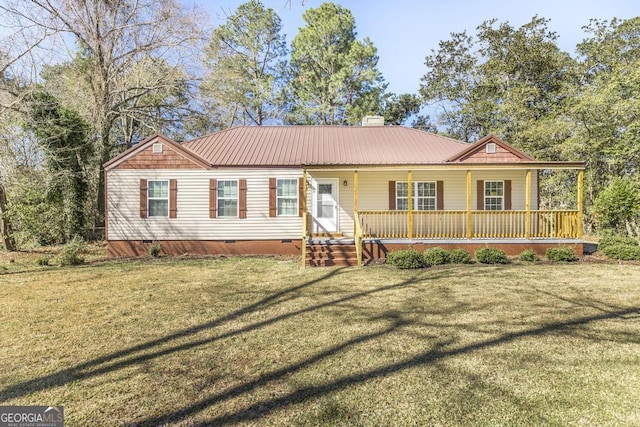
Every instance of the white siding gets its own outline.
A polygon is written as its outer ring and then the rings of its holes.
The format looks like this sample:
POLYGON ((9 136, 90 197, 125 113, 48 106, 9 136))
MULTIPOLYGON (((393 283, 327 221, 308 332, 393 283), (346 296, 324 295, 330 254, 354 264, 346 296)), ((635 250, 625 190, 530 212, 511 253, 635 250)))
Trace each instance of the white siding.
POLYGON ((250 169, 244 170, 230 169, 208 170, 171 170, 118 169, 108 171, 108 197, 107 201, 108 223, 108 240, 241 240, 300 239, 302 231, 302 218, 298 216, 292 217, 269 217, 269 178, 297 178, 302 176, 301 169, 250 169), (209 179, 247 179, 247 218, 209 218, 209 179), (163 179, 177 179, 177 218, 140 218, 140 210, 139 189, 140 179, 154 180, 163 179))
MULTIPOLYGON (((302 176, 301 169, 269 169, 169 170, 118 169, 108 171, 108 197, 107 204, 109 240, 244 240, 299 239, 302 231, 302 219, 298 216, 269 218, 269 178, 297 178, 302 176), (209 179, 243 179, 247 179, 247 218, 209 218, 209 179), (177 179, 177 218, 140 218, 139 211, 139 180, 177 179)), ((358 206, 360 210, 388 210, 388 181, 407 181, 406 171, 359 171, 358 206)), ((466 210, 466 171, 454 171, 414 171, 412 179, 416 181, 443 181, 445 210, 466 210)), ((339 220, 339 229, 346 236, 353 236, 354 176, 353 170, 338 171, 309 171, 308 178, 338 178, 339 220), (342 185, 346 179, 347 187, 342 185)), ((494 171, 476 170, 472 172, 472 209, 476 210, 476 180, 512 180, 512 210, 525 210, 525 170, 498 170, 494 171)), ((534 169, 532 176, 531 210, 537 209, 537 175, 534 169)), ((311 213, 313 196, 308 185, 307 207, 311 213)))

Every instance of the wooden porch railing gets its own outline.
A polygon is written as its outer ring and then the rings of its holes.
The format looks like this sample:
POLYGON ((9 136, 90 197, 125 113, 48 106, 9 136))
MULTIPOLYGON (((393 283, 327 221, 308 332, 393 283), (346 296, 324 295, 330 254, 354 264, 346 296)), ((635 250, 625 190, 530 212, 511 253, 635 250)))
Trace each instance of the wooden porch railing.
POLYGON ((574 239, 579 237, 578 211, 530 211, 528 216, 526 211, 471 211, 470 223, 466 211, 412 211, 413 227, 409 230, 409 211, 357 211, 355 219, 360 228, 361 238, 379 238, 460 239, 470 237, 475 238, 565 238, 574 239))

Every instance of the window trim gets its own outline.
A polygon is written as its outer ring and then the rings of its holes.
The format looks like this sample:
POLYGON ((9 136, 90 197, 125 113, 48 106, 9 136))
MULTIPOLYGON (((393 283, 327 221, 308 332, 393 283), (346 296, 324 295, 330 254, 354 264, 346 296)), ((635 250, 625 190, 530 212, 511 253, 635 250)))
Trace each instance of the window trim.
MULTIPOLYGON (((412 211, 420 210, 415 208, 418 206, 418 201, 420 198, 425 199, 433 199, 433 204, 434 208, 427 211, 434 211, 438 210, 437 202, 438 200, 438 186, 437 181, 412 181, 413 186, 414 188, 412 193, 413 199, 412 207, 413 207, 412 211), (417 189, 418 183, 422 183, 433 184, 434 188, 434 196, 423 196, 419 197, 417 189)), ((408 200, 408 195, 405 197, 399 196, 399 184, 408 184, 408 181, 396 181, 396 192, 395 196, 396 200, 396 210, 400 210, 404 211, 406 209, 399 209, 399 200, 408 200)))
POLYGON ((147 180, 147 218, 169 218, 171 209, 170 202, 170 180, 166 179, 156 179, 152 180, 147 180), (167 197, 152 197, 150 193, 151 183, 155 183, 158 182, 162 182, 166 183, 167 193, 167 197), (166 215, 152 215, 151 205, 150 201, 155 201, 158 200, 166 200, 167 204, 166 215))
POLYGON ((299 182, 298 178, 276 178, 275 193, 276 217, 298 217, 299 215, 300 203, 298 191, 299 182), (295 195, 294 197, 286 196, 278 196, 278 183, 281 181, 293 181, 295 184, 295 195), (279 199, 293 199, 295 196, 296 203, 296 208, 292 214, 280 214, 278 209, 279 205, 278 203, 279 199))
POLYGON ((217 179, 216 184, 216 218, 223 218, 221 219, 230 218, 239 218, 240 205, 240 188, 239 179, 226 179, 217 179), (236 182, 236 197, 220 197, 219 193, 222 186, 221 184, 227 182, 236 182), (221 211, 221 200, 236 200, 236 211, 235 215, 224 215, 221 211))
POLYGON ((484 180, 483 196, 484 202, 484 211, 505 211, 505 180, 498 180, 494 179, 492 180, 484 180), (487 183, 502 183, 502 196, 486 196, 487 188, 487 183), (498 210, 491 210, 487 209, 487 197, 492 198, 500 198, 501 202, 501 208, 498 210))

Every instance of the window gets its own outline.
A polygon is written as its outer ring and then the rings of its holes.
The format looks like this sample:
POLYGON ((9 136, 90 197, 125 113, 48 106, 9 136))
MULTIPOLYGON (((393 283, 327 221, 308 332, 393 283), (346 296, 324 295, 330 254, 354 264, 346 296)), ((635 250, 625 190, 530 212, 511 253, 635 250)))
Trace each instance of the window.
POLYGON ((504 210, 504 181, 484 181, 484 206, 485 210, 504 210))
POLYGON ((161 143, 154 143, 152 146, 152 150, 153 154, 162 154, 163 152, 163 144, 161 143))
MULTIPOLYGON (((413 182, 413 210, 436 210, 436 182, 413 182)), ((396 210, 408 210, 408 183, 399 181, 396 184, 396 210)))
POLYGON ((334 194, 334 184, 328 183, 318 183, 318 192, 317 199, 316 214, 317 218, 322 218, 335 219, 335 202, 333 194, 334 194))
POLYGON ((217 185, 217 217, 238 217, 238 180, 218 180, 217 185))
POLYGON ((496 144, 494 143, 488 143, 486 146, 486 153, 489 154, 495 154, 496 152, 496 144))
POLYGON ((165 180, 166 181, 148 181, 148 217, 169 217, 169 182, 165 180))
POLYGON ((276 186, 277 212, 277 216, 298 216, 298 179, 278 179, 276 186))

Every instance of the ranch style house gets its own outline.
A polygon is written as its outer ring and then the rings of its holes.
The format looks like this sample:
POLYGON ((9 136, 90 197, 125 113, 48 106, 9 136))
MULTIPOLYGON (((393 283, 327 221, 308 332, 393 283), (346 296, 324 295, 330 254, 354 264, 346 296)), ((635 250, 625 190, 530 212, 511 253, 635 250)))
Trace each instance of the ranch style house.
POLYGON ((584 162, 540 162, 492 134, 472 144, 402 126, 386 126, 380 117, 366 117, 361 126, 239 126, 180 143, 156 133, 105 164, 106 223, 105 232, 110 256, 137 256, 149 254, 149 245, 158 241, 164 254, 262 254, 301 255, 304 265, 360 265, 384 258, 389 251, 411 247, 422 250, 428 247, 463 248, 472 253, 479 247, 497 247, 512 255, 530 248, 541 254, 551 246, 571 245, 578 255, 582 253, 582 197, 584 162), (572 210, 541 210, 539 198, 540 170, 576 169, 577 199, 572 210))

